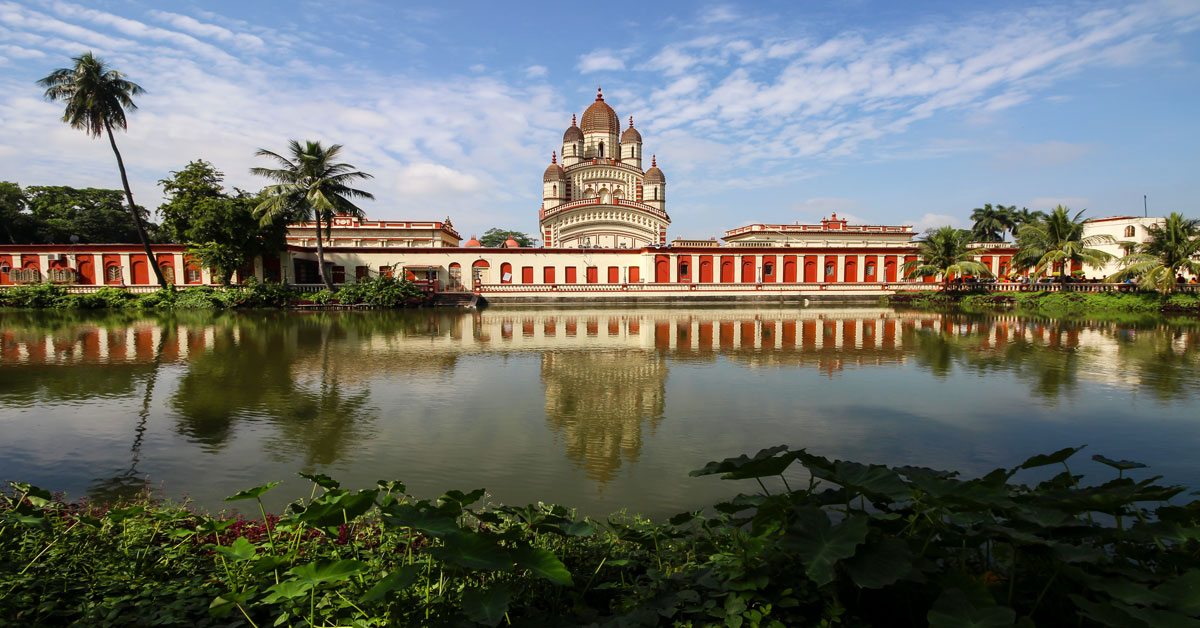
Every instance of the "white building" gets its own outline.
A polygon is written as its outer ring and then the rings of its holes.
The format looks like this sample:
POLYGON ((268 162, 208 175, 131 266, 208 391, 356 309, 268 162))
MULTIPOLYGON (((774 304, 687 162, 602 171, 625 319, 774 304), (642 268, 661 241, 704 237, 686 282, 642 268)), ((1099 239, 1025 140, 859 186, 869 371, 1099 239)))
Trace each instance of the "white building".
POLYGON ((1115 256, 1103 269, 1098 270, 1090 268, 1085 269, 1085 275, 1108 277, 1120 269, 1118 260, 1127 254, 1134 251, 1136 245, 1145 243, 1148 239, 1150 226, 1163 224, 1165 219, 1160 217, 1115 216, 1085 220, 1083 234, 1084 238, 1099 235, 1107 235, 1113 239, 1113 243, 1097 244, 1095 248, 1115 256))

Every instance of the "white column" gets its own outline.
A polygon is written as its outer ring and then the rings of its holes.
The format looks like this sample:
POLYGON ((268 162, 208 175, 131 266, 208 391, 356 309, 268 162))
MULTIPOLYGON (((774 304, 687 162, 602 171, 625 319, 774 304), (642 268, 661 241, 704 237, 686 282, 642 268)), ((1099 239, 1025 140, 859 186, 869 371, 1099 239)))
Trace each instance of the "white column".
POLYGON ((875 276, 877 282, 883 282, 886 280, 885 267, 885 257, 882 255, 876 255, 876 271, 875 276))
POLYGON ((255 277, 260 282, 264 280, 264 262, 262 256, 258 255, 259 256, 255 256, 253 264, 255 277))
MULTIPOLYGON (((757 278, 757 283, 762 283, 765 281, 764 274, 765 273, 763 265, 763 254, 755 255, 756 270, 755 274, 757 278)), ((757 327, 758 331, 756 333, 761 333, 761 327, 757 327)))
POLYGON ((840 278, 840 281, 844 282, 846 281, 845 272, 845 262, 846 254, 838 254, 837 257, 837 267, 835 271, 835 278, 840 278))
MULTIPOLYGON (((50 282, 50 269, 49 254, 41 253, 37 255, 39 262, 38 261, 39 266, 38 270, 40 274, 40 281, 50 282)), ((13 267, 17 267, 15 263, 13 267)))
POLYGON ((674 253, 668 253, 669 275, 669 279, 670 283, 678 283, 678 256, 674 253))
POLYGON ((185 258, 183 253, 175 253, 173 256, 173 264, 176 275, 175 282, 182 285, 186 283, 186 269, 185 258))
POLYGON ((121 265, 122 281, 122 285, 132 285, 131 262, 131 255, 128 253, 121 253, 119 257, 121 265))

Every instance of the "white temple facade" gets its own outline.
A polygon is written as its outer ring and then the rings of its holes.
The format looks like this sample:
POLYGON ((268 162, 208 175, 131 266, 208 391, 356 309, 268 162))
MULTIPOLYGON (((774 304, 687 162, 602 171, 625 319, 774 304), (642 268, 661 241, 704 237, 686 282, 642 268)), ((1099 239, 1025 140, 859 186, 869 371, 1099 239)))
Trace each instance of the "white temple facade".
POLYGON ((595 101, 586 109, 578 125, 573 115, 571 126, 564 132, 561 166, 555 154, 544 173, 542 207, 539 215, 541 235, 546 248, 588 248, 637 249, 647 246, 666 244, 666 231, 671 221, 665 209, 666 179, 652 156, 650 169, 643 170, 642 138, 630 117, 628 128, 621 132, 619 118, 598 90, 595 101))

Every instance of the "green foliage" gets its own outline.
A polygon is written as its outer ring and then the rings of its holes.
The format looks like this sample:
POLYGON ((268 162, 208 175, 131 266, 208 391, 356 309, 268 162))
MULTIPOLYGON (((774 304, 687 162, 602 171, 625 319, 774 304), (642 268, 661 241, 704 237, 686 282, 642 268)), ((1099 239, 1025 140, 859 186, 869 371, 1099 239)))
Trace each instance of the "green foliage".
POLYGON ((400 482, 380 482, 377 488, 349 492, 325 475, 309 473, 314 497, 293 503, 283 517, 262 513, 260 499, 276 482, 243 491, 229 499, 259 502, 261 519, 209 515, 142 497, 114 505, 62 502, 45 490, 15 482, 0 502, 0 625, 397 625, 781 626, 982 627, 1019 626, 1195 626, 1200 604, 1200 501, 1176 502, 1182 488, 1124 476, 1145 466, 1095 455, 1092 459, 1116 470, 1116 479, 1085 487, 1067 465, 1081 448, 1068 448, 969 480, 952 472, 836 461, 782 446, 708 464, 693 474, 753 479, 762 490, 715 505, 711 515, 684 513, 660 524, 623 516, 600 522, 579 521, 560 506, 477 508, 484 491, 450 491, 435 501, 407 496, 400 482), (1035 484, 1012 483, 1019 472, 1046 478, 1035 484), (792 490, 785 478, 806 476, 808 485, 792 490), (794 475, 788 469, 798 461, 807 473, 794 475))
MULTIPOLYGON (((341 303, 350 305, 363 304, 381 307, 401 307, 410 303, 419 303, 425 299, 425 295, 408 280, 384 275, 374 275, 361 278, 356 282, 343 285, 335 294, 335 298, 341 303)), ((328 299, 325 295, 318 293, 319 297, 328 299)))
POLYGON ((1061 265, 1061 274, 1064 278, 1070 270, 1080 270, 1085 267, 1100 269, 1114 256, 1094 247, 1098 245, 1115 242, 1111 236, 1103 235, 1083 236, 1084 224, 1081 211, 1072 216, 1067 208, 1059 205, 1041 220, 1022 227, 1017 236, 1018 251, 1012 259, 1013 271, 1032 269, 1034 277, 1042 277, 1052 274, 1056 265, 1061 265))
POLYGON ((14 286, 0 290, 0 306, 9 307, 42 308, 56 308, 66 295, 66 289, 60 285, 48 283, 36 283, 32 284, 14 286))
POLYGON ((273 255, 284 248, 287 222, 281 221, 264 224, 255 217, 254 210, 263 199, 237 190, 233 195, 225 193, 221 185, 224 175, 207 162, 198 160, 189 163, 183 170, 172 173, 173 177, 159 181, 168 199, 158 210, 163 219, 163 228, 173 241, 187 244, 187 253, 205 267, 213 268, 223 284, 228 285, 233 273, 252 262, 257 255, 273 255))
POLYGON ((522 232, 505 230, 498 228, 492 228, 486 232, 479 239, 480 244, 485 247, 498 247, 502 245, 511 237, 522 247, 532 247, 536 245, 536 240, 527 234, 522 232))
MULTIPOLYGON (((105 243, 133 243, 139 241, 135 225, 131 223, 127 209, 123 204, 123 193, 118 190, 89 188, 79 189, 63 186, 31 186, 24 189, 29 211, 29 226, 34 230, 33 237, 37 243, 70 244, 72 235, 78 236, 80 243, 90 244, 105 243)), ((139 206, 139 211, 144 221, 149 221, 149 212, 139 206)), ((151 223, 151 232, 157 228, 151 223)))
POLYGON ((1123 281, 1130 278, 1137 278, 1139 288, 1151 289, 1164 293, 1172 293, 1178 285, 1178 277, 1185 271, 1193 276, 1200 276, 1200 220, 1188 219, 1173 211, 1161 225, 1155 224, 1149 227, 1147 241, 1138 245, 1136 250, 1120 260, 1121 270, 1110 277, 1109 281, 1123 281))
POLYGON ((0 181, 0 241, 12 244, 26 244, 39 242, 37 222, 28 211, 28 204, 26 194, 16 183, 0 181))
POLYGON ((973 222, 972 235, 975 240, 987 242, 1000 242, 1004 240, 1003 236, 1004 232, 1013 229, 1015 225, 1014 213, 1016 210, 1015 206, 1007 207, 1000 205, 993 206, 989 203, 980 208, 975 208, 970 217, 973 222))
POLYGON ((918 259, 903 263, 902 268, 905 278, 910 279, 921 277, 940 276, 947 286, 952 278, 966 275, 991 276, 990 270, 983 264, 974 259, 974 254, 968 247, 974 237, 970 231, 945 226, 927 232, 923 238, 917 242, 918 259))
POLYGON ((884 298, 888 305, 937 310, 958 307, 973 311, 1007 309, 1054 316, 1093 314, 1108 312, 1125 312, 1200 313, 1200 293, 1161 294, 1153 292, 1128 291, 1099 293, 1066 291, 992 292, 982 288, 962 291, 926 291, 897 294, 884 298))

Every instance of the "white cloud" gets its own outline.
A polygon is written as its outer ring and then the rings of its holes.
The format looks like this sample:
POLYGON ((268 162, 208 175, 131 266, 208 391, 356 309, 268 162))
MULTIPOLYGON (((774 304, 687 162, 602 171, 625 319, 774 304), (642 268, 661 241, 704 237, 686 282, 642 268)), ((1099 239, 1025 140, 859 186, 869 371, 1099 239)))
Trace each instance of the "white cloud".
POLYGON ((548 70, 545 66, 539 65, 532 65, 525 68, 525 76, 532 78, 537 78, 547 76, 548 70))
POLYGON ((617 71, 625 69, 625 63, 610 52, 602 50, 597 50, 579 57, 578 69, 582 73, 587 73, 599 71, 617 71))

